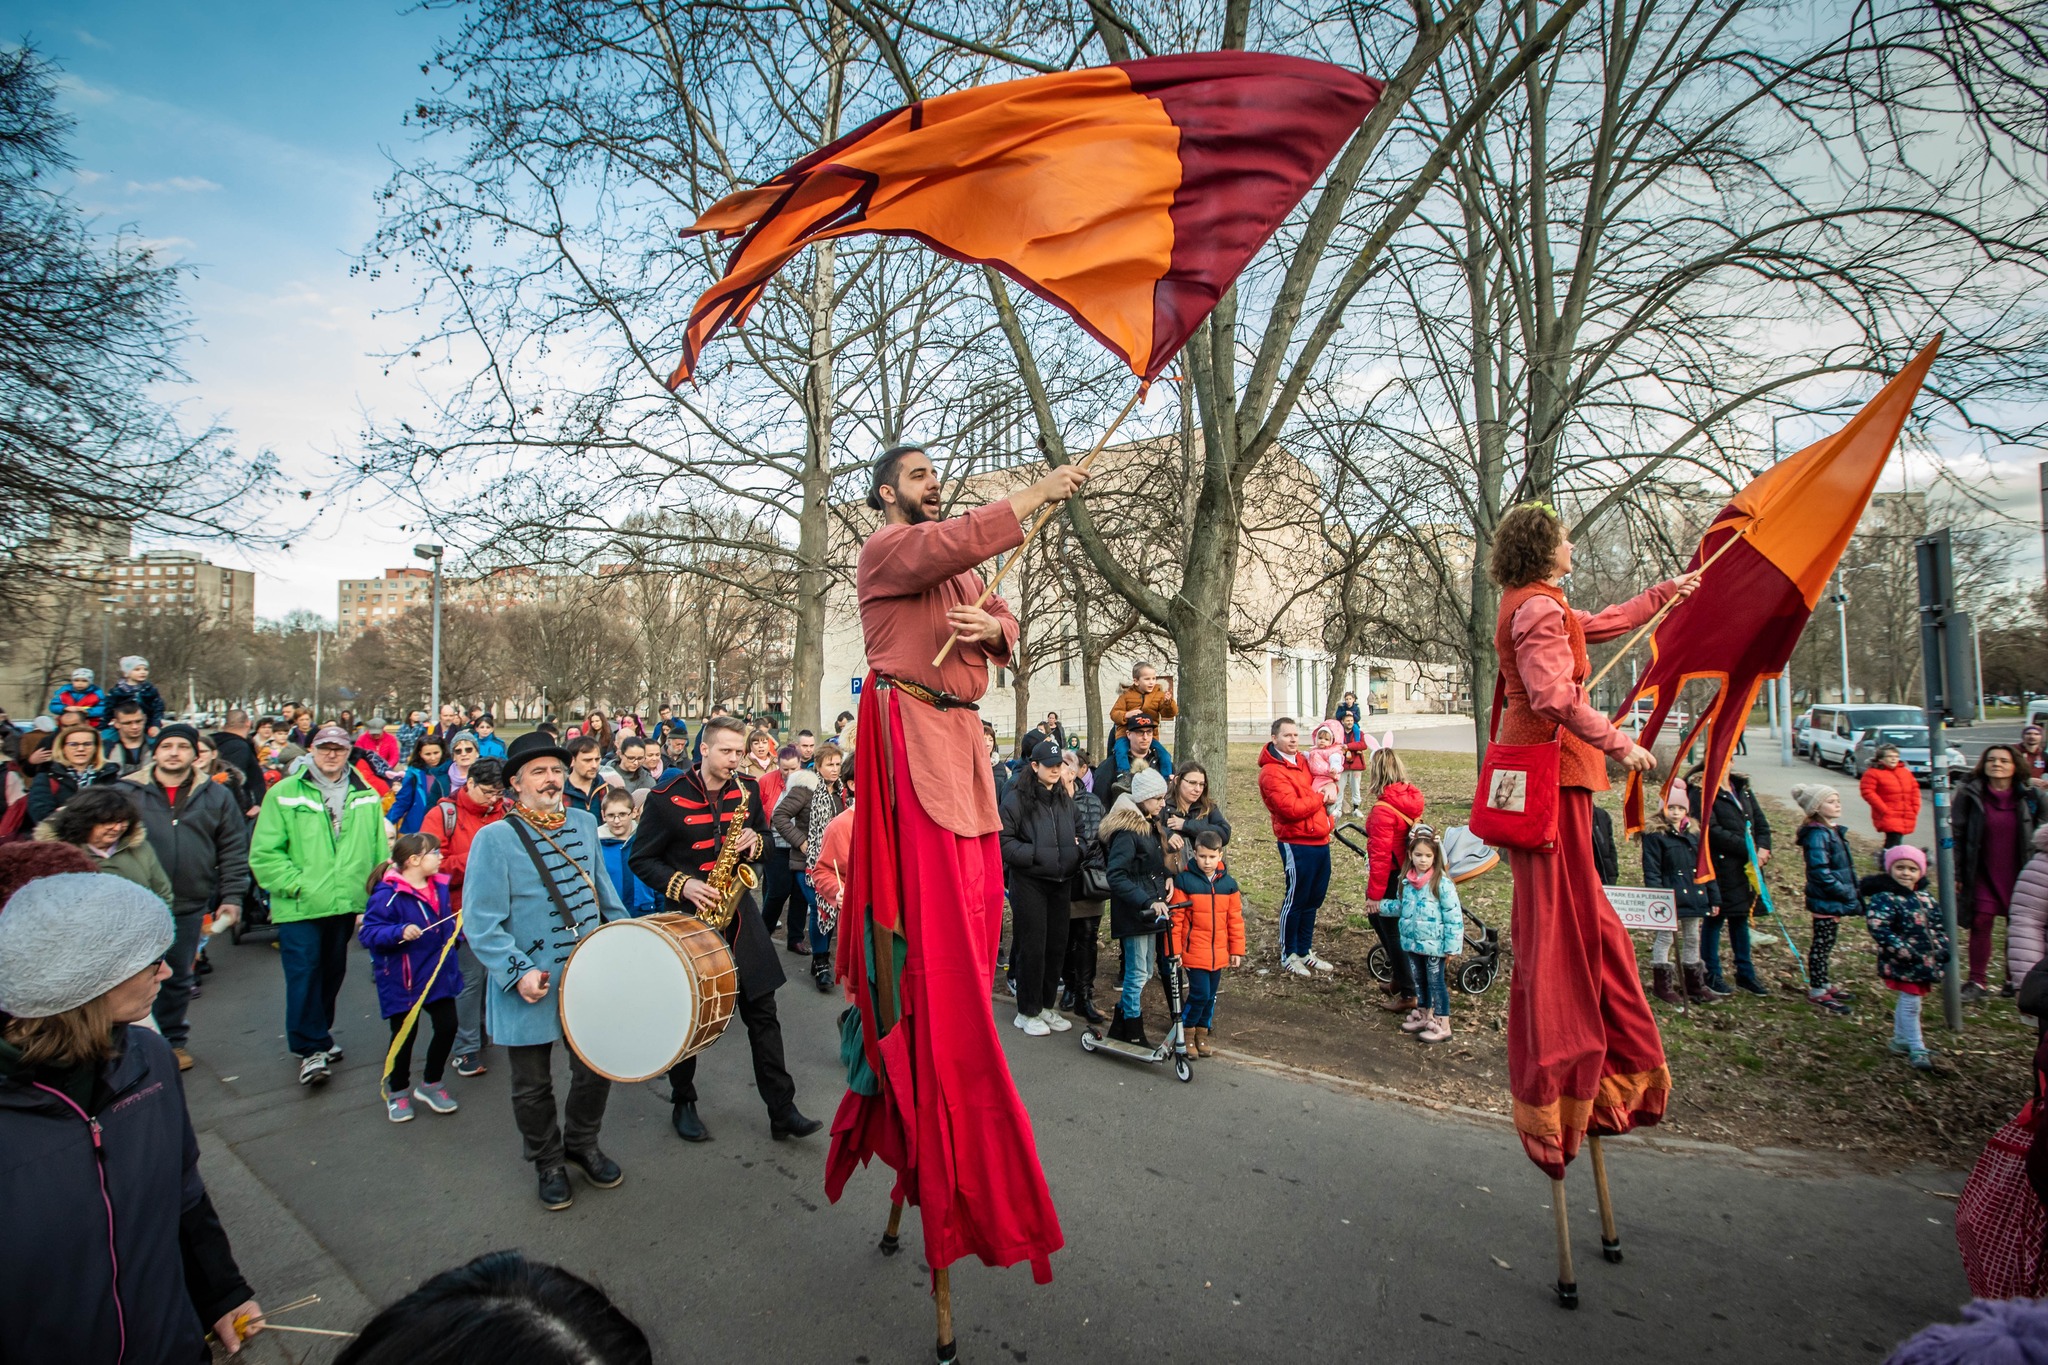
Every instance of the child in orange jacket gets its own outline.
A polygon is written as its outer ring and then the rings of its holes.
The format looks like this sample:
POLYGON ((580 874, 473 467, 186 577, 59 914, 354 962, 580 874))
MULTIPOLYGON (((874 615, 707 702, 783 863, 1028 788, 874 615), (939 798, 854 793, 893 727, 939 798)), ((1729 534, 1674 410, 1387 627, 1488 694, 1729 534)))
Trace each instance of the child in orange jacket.
POLYGON ((1223 867, 1223 844, 1218 834, 1207 830, 1196 837, 1192 865, 1175 877, 1172 889, 1173 936, 1189 978, 1189 998, 1182 1018, 1190 1053, 1201 1058, 1212 1054, 1208 1044, 1223 969, 1241 966, 1247 948, 1241 898, 1237 883, 1223 867))

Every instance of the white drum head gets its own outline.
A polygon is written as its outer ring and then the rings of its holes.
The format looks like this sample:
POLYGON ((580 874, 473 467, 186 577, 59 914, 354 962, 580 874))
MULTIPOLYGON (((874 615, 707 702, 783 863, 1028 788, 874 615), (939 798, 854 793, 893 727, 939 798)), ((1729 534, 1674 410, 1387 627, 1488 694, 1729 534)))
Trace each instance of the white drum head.
POLYGON ((560 1006, 564 1030, 588 1065, 613 1080, 633 1082, 649 1079, 667 1069, 686 1043, 696 1008, 695 982, 670 940, 655 926, 634 919, 610 922, 582 940, 562 977, 560 1006))

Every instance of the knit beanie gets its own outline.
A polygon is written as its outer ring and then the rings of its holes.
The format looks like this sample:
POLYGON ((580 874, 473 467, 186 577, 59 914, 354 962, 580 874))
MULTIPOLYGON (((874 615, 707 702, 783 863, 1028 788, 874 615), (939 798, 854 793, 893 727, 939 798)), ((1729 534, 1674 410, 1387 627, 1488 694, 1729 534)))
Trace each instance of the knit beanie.
POLYGON ((1167 793, 1168 787, 1167 780, 1156 769, 1148 768, 1133 775, 1130 785, 1129 792, 1133 801, 1140 803, 1150 799, 1163 798, 1167 793))
POLYGON ((162 958, 172 944, 174 923, 164 902, 147 889, 118 876, 101 873, 70 873, 31 880, 11 897, 0 911, 0 1011, 18 1018, 44 1018, 61 1014, 99 997, 162 958))
POLYGON ((1817 783, 1813 784, 1795 784, 1789 793, 1804 815, 1810 817, 1814 815, 1821 804, 1830 796, 1839 797, 1839 793, 1831 786, 1817 783))
POLYGON ((1907 861, 1914 864, 1924 872, 1927 866, 1927 858, 1923 851, 1913 846, 1903 844, 1883 851, 1883 867, 1888 873, 1894 864, 1901 861, 1907 861))
POLYGON ((182 738, 192 745, 195 750, 198 748, 199 734, 196 728, 188 723, 177 722, 162 726, 155 738, 154 743, 160 745, 164 740, 172 738, 182 738))

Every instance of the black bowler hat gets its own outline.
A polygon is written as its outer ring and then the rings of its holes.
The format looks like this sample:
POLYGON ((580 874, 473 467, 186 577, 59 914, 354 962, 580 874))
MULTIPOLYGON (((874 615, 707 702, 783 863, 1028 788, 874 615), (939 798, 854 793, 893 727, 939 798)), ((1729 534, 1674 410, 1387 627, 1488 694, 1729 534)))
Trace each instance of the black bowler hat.
POLYGON ((553 758, 562 762, 565 768, 571 763, 571 756, 567 750, 555 744, 550 736, 543 732, 537 731, 518 737, 510 743, 503 765, 504 781, 509 784, 523 765, 536 759, 553 758))

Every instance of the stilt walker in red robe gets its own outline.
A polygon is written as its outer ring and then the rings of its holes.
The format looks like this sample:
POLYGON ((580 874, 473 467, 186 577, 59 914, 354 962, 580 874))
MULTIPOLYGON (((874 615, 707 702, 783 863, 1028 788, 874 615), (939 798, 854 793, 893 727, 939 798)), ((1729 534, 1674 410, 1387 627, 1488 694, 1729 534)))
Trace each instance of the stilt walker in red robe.
POLYGON ((995 793, 975 704, 988 688, 988 665, 1008 663, 1019 625, 998 596, 978 606, 984 585, 974 566, 1023 542, 1022 520, 1046 504, 1065 501, 1087 477, 1077 466, 1062 467, 1010 497, 942 521, 939 475, 921 448, 891 448, 875 462, 869 502, 885 520, 861 551, 856 582, 869 668, 858 717, 852 866, 840 923, 836 971, 857 1006, 845 1025, 850 1086, 833 1124, 826 1193, 836 1203, 854 1169, 877 1156, 898 1172, 886 1250, 893 1250, 901 1205, 918 1207, 940 1310, 939 1359, 952 1359, 948 1266, 966 1254, 998 1267, 1029 1261, 1039 1282, 1050 1280, 1049 1256, 1064 1244, 1029 1122, 999 1043, 991 997, 1002 920, 1003 884, 995 793))
POLYGON ((1509 1076, 1515 1126, 1528 1156, 1551 1178, 1558 1231, 1560 1302, 1576 1307, 1563 1200, 1564 1170, 1590 1132, 1603 1214, 1603 1240, 1612 1259, 1619 1259, 1598 1138, 1657 1123, 1664 1113, 1671 1084, 1662 1043, 1640 982, 1633 943, 1606 898, 1592 855, 1592 793, 1607 789, 1606 758, 1612 756, 1633 772, 1654 768, 1654 757, 1619 731, 1587 698, 1588 643, 1615 638, 1648 621, 1671 597, 1692 592, 1697 573, 1658 585, 1629 602, 1595 614, 1572 609, 1559 584, 1571 569, 1572 546, 1557 514, 1534 503, 1508 512, 1496 530, 1489 575, 1502 591, 1495 641, 1501 675, 1493 739, 1512 746, 1559 742, 1556 838, 1550 849, 1511 849, 1513 970, 1508 1027, 1509 1076))

